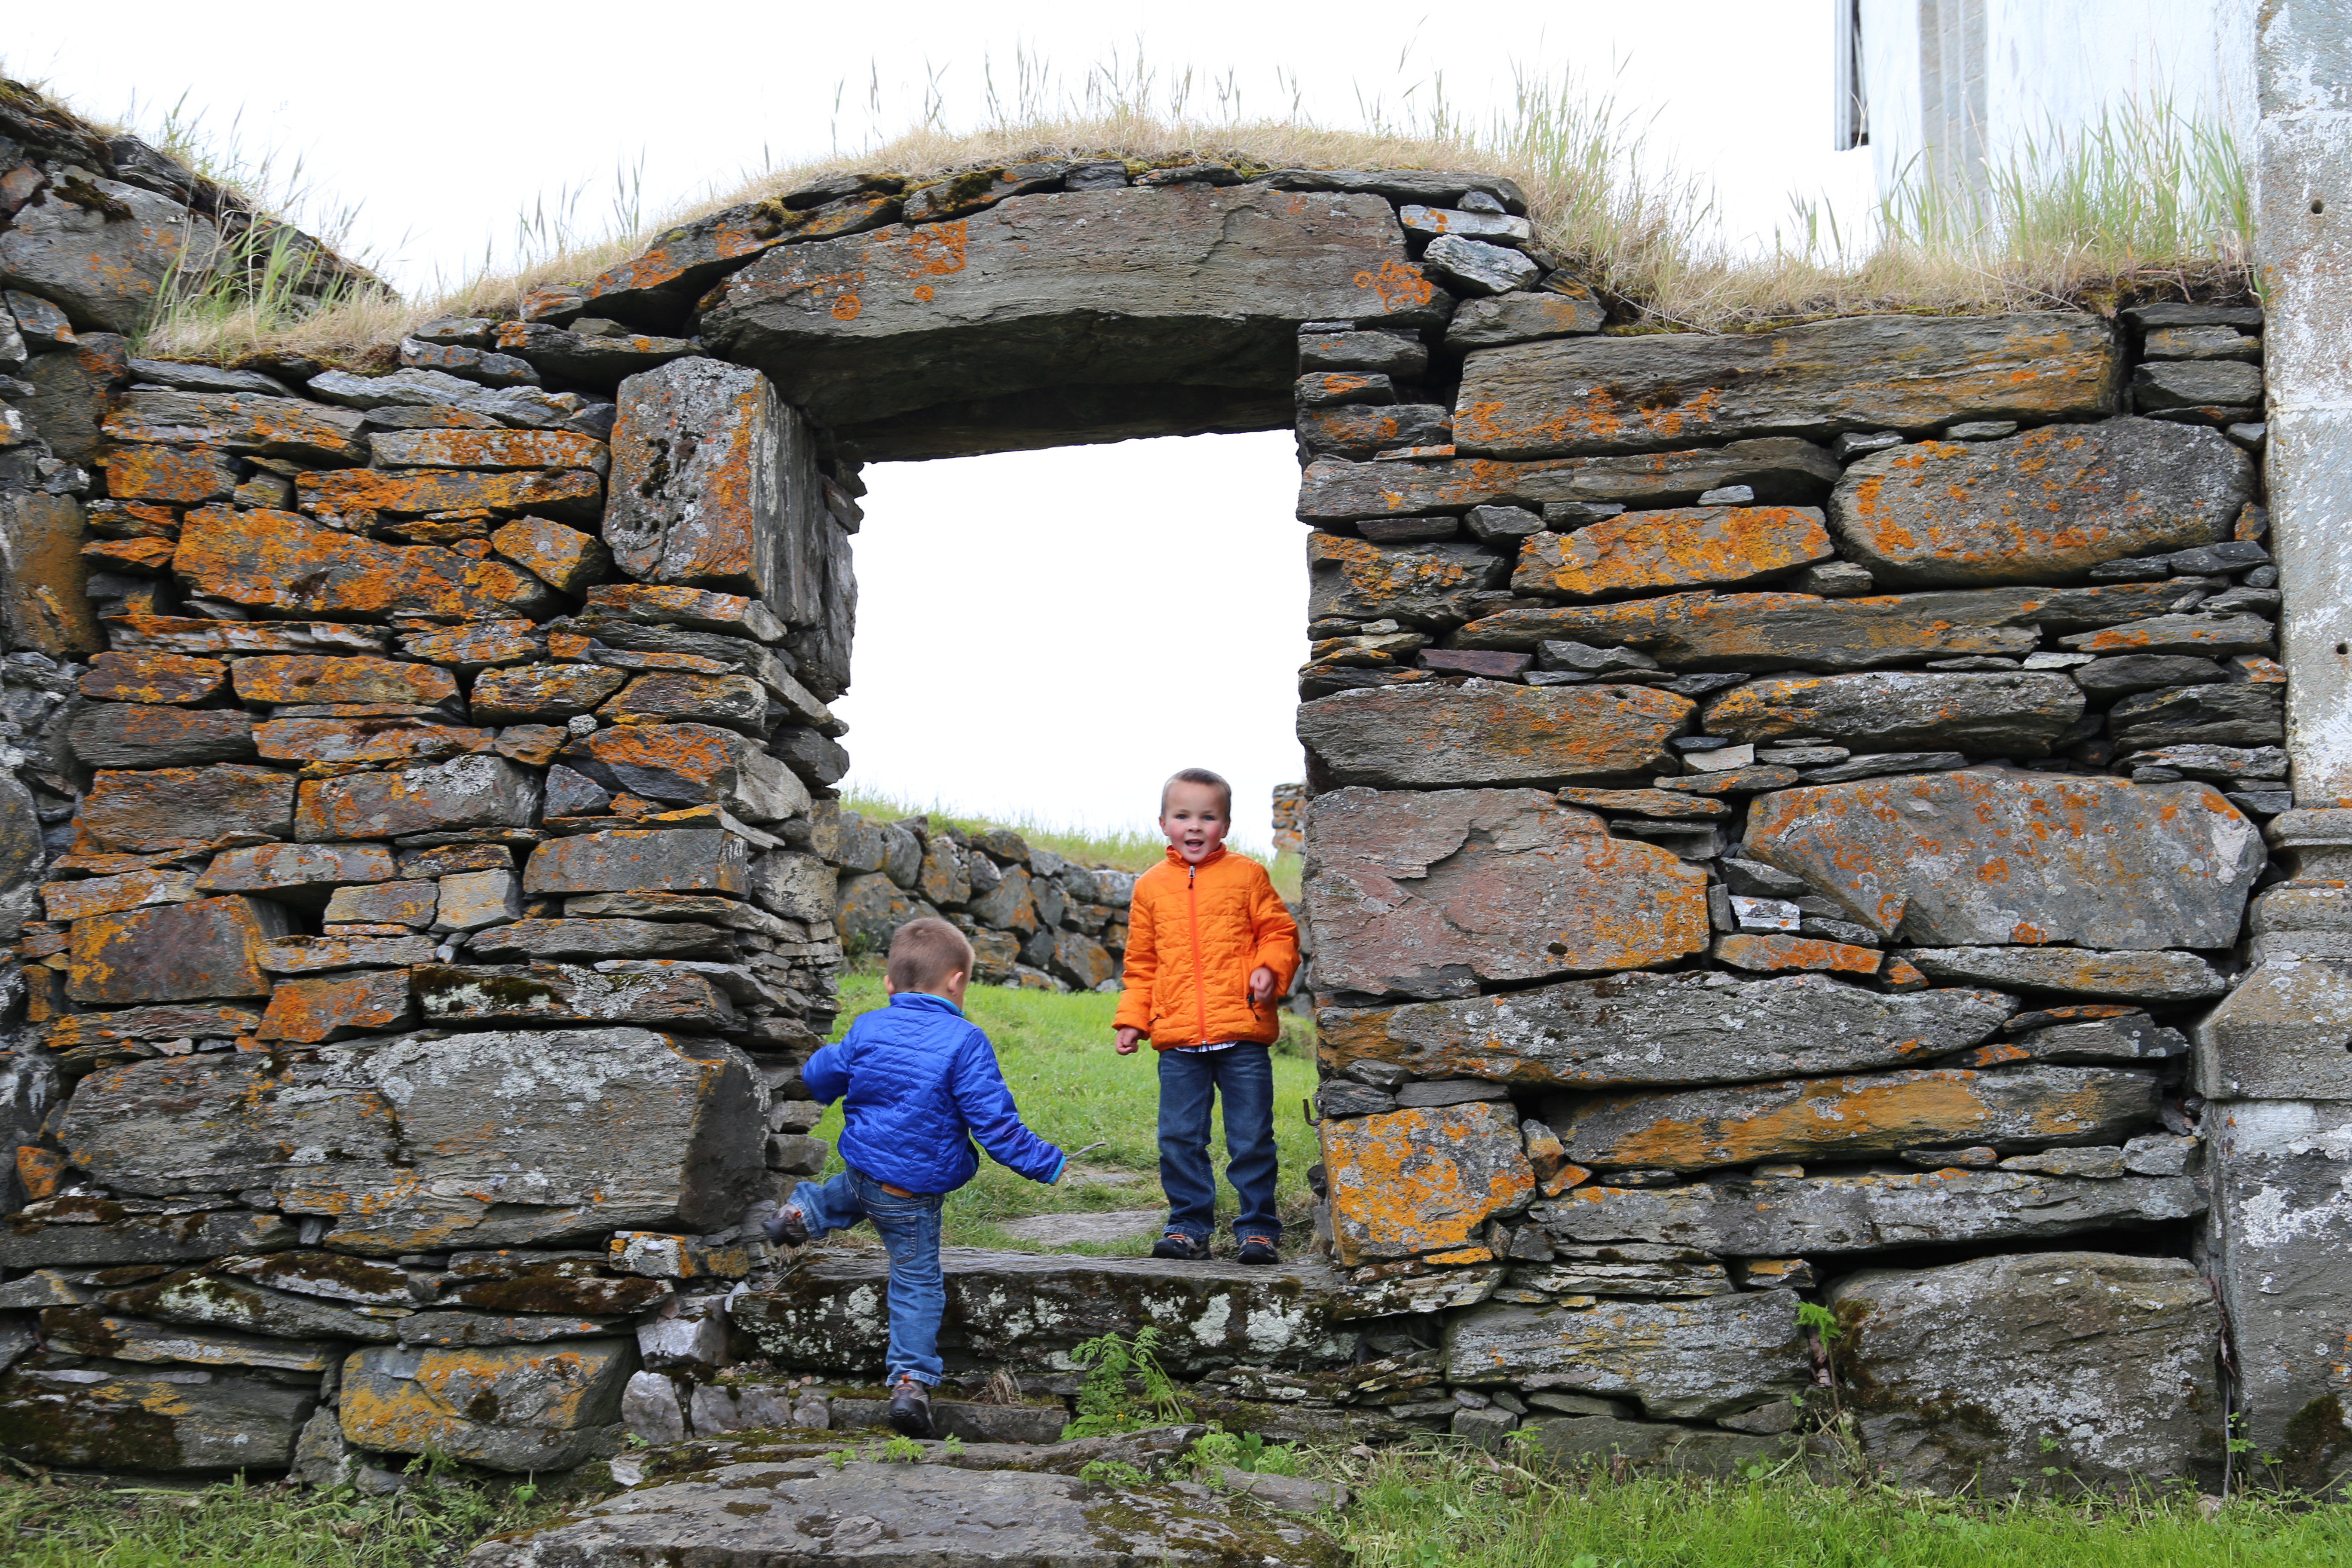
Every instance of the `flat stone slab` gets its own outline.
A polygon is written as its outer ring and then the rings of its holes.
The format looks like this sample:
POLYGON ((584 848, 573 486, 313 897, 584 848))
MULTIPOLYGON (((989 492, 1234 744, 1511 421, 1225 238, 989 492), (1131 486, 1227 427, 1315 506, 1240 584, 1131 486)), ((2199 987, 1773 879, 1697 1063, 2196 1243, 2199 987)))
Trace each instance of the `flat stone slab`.
POLYGON ((1108 1211, 1075 1214, 1047 1214, 1003 1222, 996 1227, 1004 1234, 1024 1240, 1050 1245, 1119 1242, 1155 1233, 1168 1216, 1164 1207, 1140 1210, 1108 1211))
MULTIPOLYGON (((1352 1307, 1338 1274, 1320 1259, 1300 1258, 1272 1267, 1246 1267, 1234 1262, 1089 1258, 946 1247, 941 1252, 948 1302, 940 1334, 941 1353, 951 1370, 1005 1367, 1019 1373, 1076 1371, 1069 1352, 1082 1340, 1157 1323, 1164 1331, 1159 1357, 1170 1370, 1187 1376, 1236 1363, 1298 1368, 1339 1364, 1353 1353, 1352 1307)), ((881 1250, 823 1247, 800 1253, 778 1285, 738 1297, 731 1312, 736 1328, 777 1365, 837 1374, 879 1373, 887 1347, 887 1258, 881 1250)))
POLYGON ((977 1470, 934 1463, 904 1464, 814 1458, 742 1460, 621 1493, 529 1536, 483 1542, 466 1558, 469 1568, 640 1568, 648 1563, 691 1563, 702 1568, 775 1568, 820 1561, 907 1568, 968 1563, 995 1568, 1132 1568, 1143 1563, 1192 1568, 1336 1568, 1344 1559, 1338 1544, 1318 1531, 1190 1482, 1101 1489, 1073 1476, 1007 1468, 977 1470))
POLYGON ((1489 1302, 1452 1317, 1445 1332, 1445 1376, 1454 1384, 1510 1384, 1524 1389, 1555 1389, 1637 1400, 1649 1415, 1666 1418, 1714 1418, 1799 1391, 1810 1382, 1811 1367, 1797 1316, 1798 1296, 1789 1289, 1663 1301, 1605 1300, 1580 1308, 1534 1307, 1489 1302))
POLYGON ((1697 707, 1685 698, 1640 686, 1601 684, 1546 688, 1474 680, 1460 686, 1412 686, 1342 691, 1302 705, 1296 721, 1300 741, 1338 783, 1420 789, 1521 784, 1543 786, 1654 773, 1666 764, 1668 738, 1680 732, 1697 707))

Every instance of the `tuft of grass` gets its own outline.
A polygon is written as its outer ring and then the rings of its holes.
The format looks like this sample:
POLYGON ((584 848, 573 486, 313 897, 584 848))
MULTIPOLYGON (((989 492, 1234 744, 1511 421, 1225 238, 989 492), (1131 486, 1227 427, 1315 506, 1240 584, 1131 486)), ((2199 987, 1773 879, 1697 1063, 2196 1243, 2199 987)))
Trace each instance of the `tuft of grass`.
MULTIPOLYGON (((1124 1242, 1049 1247, 1007 1237, 995 1227, 1002 1221, 1035 1215, 1150 1209, 1165 1205, 1158 1180, 1156 1066, 1149 1047, 1124 1058, 1112 1048, 1116 996, 976 986, 967 992, 966 1015, 988 1035, 1025 1123, 1042 1137, 1067 1150, 1107 1140, 1083 1161, 1086 1171, 1131 1181, 1073 1181, 1044 1187, 982 1158, 975 1180, 947 1198, 942 1214, 944 1244, 1034 1251, 1065 1250, 1100 1256, 1137 1256, 1147 1251, 1155 1231, 1124 1242)), ((1300 1108, 1317 1086, 1311 1026, 1307 1019, 1283 1014, 1285 1036, 1273 1053, 1276 1132, 1281 1161, 1276 1203, 1289 1250, 1304 1245, 1309 1232, 1312 1200, 1305 1173, 1320 1156, 1317 1137, 1300 1108)), ((887 1004, 878 974, 868 970, 844 977, 836 1040, 857 1016, 887 1004)), ((811 1133, 837 1143, 842 1125, 842 1109, 835 1103, 811 1133)), ((1236 1209, 1236 1199, 1220 1176, 1219 1224, 1225 1225, 1236 1209)), ((845 1167, 836 1152, 818 1180, 828 1179, 845 1167)), ((1223 1170, 1222 1141, 1212 1138, 1212 1162, 1223 1170)), ((869 1233, 851 1232, 852 1245, 869 1233)))

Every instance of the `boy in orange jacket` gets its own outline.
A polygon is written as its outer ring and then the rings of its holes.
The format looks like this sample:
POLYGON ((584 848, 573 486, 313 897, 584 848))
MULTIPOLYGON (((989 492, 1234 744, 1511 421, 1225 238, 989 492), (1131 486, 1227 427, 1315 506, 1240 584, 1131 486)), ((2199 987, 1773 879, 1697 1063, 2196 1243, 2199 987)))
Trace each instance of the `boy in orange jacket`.
POLYGON ((1229 1179, 1240 1200, 1234 1227, 1243 1263, 1276 1262, 1280 1228, 1274 1210, 1278 1159, 1273 1129, 1273 1086, 1269 1047, 1280 1033, 1276 1000, 1286 992, 1298 960, 1297 931, 1261 865, 1222 847, 1231 826, 1231 786, 1213 771, 1188 767, 1163 784, 1160 825, 1171 842, 1165 859, 1138 879, 1132 897, 1122 994, 1115 1020, 1118 1052, 1127 1056, 1148 1036, 1158 1056, 1160 1093, 1158 1127, 1162 1182, 1171 1209, 1164 1235, 1153 1247, 1153 1257, 1192 1260, 1208 1256, 1216 1188, 1208 1147, 1213 1101, 1222 1094, 1229 1179))

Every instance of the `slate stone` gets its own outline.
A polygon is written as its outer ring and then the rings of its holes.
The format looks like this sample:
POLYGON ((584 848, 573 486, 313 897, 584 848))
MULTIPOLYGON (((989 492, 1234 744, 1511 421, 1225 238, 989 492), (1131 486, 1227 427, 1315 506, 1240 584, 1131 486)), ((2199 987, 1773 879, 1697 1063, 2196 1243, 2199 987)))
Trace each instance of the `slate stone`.
POLYGON ((466 948, 469 956, 492 963, 568 958, 668 958, 732 963, 740 954, 732 935, 721 928, 691 922, 531 918, 502 924, 477 936, 466 948))
POLYGON ((344 1438, 362 1448, 399 1453, 438 1452, 465 1462, 509 1472, 564 1469, 618 1446, 617 1433, 605 1431, 619 1419, 621 1396, 635 1363, 634 1346, 625 1339, 568 1341, 547 1347, 436 1348, 383 1347, 356 1352, 345 1364, 337 1407, 344 1438))
POLYGON ((2144 784, 2113 777, 1972 770, 1796 788, 1762 797, 1751 808, 1743 855, 1798 875, 1880 936, 1950 946, 2017 942, 2079 942, 2116 949, 2220 948, 2234 943, 2247 892, 2268 858, 2254 827, 2209 785, 2189 783, 2144 784))
POLYGON ((598 716, 607 722, 620 724, 656 723, 672 721, 704 721, 728 727, 756 740, 765 735, 769 699, 759 683, 748 676, 707 674, 681 671, 655 671, 635 677, 625 689, 597 708, 598 716))
POLYGON ((1510 562, 1468 541, 1383 546, 1368 541, 1319 532, 1308 536, 1309 617, 1393 618, 1415 625, 1448 626, 1466 620, 1475 612, 1475 595, 1500 587, 1510 574, 1510 562))
POLYGON ((2259 408, 2263 400, 2263 376, 2259 365, 2237 361, 2200 360, 2193 361, 2146 361, 2135 368, 2130 387, 2134 407, 2143 411, 2219 406, 2259 408))
POLYGON ((1296 425, 1300 441, 1310 454, 1362 460, 1395 448, 1445 445, 1451 441, 1451 411, 1442 405, 1411 403, 1383 406, 1363 405, 1301 409, 1296 425))
MULTIPOLYGON (((394 545, 322 526, 293 512, 208 506, 191 511, 184 521, 173 571, 186 592, 280 615, 376 617, 407 614, 462 620, 541 616, 556 603, 545 584, 499 560, 479 560, 436 545, 394 545)), ((418 510, 467 510, 464 495, 436 495, 423 501, 418 510)))
POLYGON ((1627 1243, 1603 1247, 1554 1248, 1549 1263, 1512 1268, 1507 1276, 1509 1289, 1557 1299, 1579 1295, 1599 1295, 1645 1298, 1694 1298, 1731 1293, 1735 1288, 1723 1264, 1693 1249, 1639 1243, 1627 1243))
POLYGON ((199 1369, 110 1370, 86 1366, 19 1365, 0 1379, 0 1452, 18 1461, 75 1469, 142 1473, 277 1469, 291 1463, 297 1435, 316 1405, 316 1390, 199 1369))
POLYGON ((362 417, 357 412, 320 405, 309 400, 251 395, 130 390, 121 395, 102 429, 118 442, 159 442, 215 448, 226 452, 286 458, 331 468, 352 465, 368 459, 369 444, 360 432, 362 417))
POLYGON ((834 920, 845 940, 860 940, 872 951, 887 952, 888 942, 898 928, 912 919, 937 917, 938 910, 919 896, 910 895, 885 872, 869 872, 841 879, 834 920))
POLYGON ((1715 971, 1670 974, 1634 973, 1476 998, 1366 1010, 1326 1008, 1318 1012, 1319 1059, 1328 1073, 1362 1062, 1389 1062, 1425 1079, 1458 1074, 1527 1085, 1601 1086, 1634 1083, 1722 1083, 1908 1065, 1977 1044, 1992 1035, 2011 1009, 2011 998, 1994 992, 1947 988, 1892 995, 1811 973, 1754 982, 1715 971))
POLYGON ((2063 647, 2088 653, 2166 652, 2216 657, 2232 654, 2273 652, 2275 645, 2275 628, 2270 621, 2256 616, 2185 613, 2158 616, 2059 638, 2063 647))
POLYGON ((77 826, 100 850, 126 853, 156 853, 207 842, 225 835, 245 833, 279 838, 290 830, 295 795, 293 777, 273 770, 234 763, 211 766, 97 773, 77 815, 77 826))
POLYGON ((2352 1037, 2352 960, 2286 952, 2267 953, 2195 1027, 2197 1091, 2217 1100, 2352 1100, 2352 1053, 2345 1043, 2352 1037))
POLYGON ((179 1261, 289 1248, 297 1243, 297 1227, 276 1215, 233 1209, 216 1209, 182 1215, 130 1215, 105 1199, 66 1200, 73 1213, 52 1221, 31 1207, 0 1222, 0 1266, 11 1268, 66 1267, 179 1261))
POLYGON ((2189 744, 2253 747, 2281 744, 2284 739, 2284 692, 2282 684, 2251 683, 2167 689, 2123 698, 2108 712, 2108 733, 2123 751, 2189 744))
POLYGON ((100 175, 84 177, 78 202, 60 185, 51 184, 15 212, 10 230, 0 236, 0 283, 39 296, 62 309, 79 329, 134 332, 146 319, 164 285, 176 273, 200 276, 208 269, 221 242, 215 223, 165 195, 100 175))
POLYGON ((468 755, 395 771, 363 773, 304 783, 299 792, 294 834, 299 840, 319 841, 390 837, 450 830, 528 826, 538 821, 540 785, 536 773, 496 755, 468 755))
POLYGON ((237 1277, 273 1289, 352 1304, 407 1307, 415 1302, 408 1274, 404 1269, 331 1253, 304 1251, 227 1258, 214 1266, 214 1272, 237 1277))
POLYGON ((2030 1059, 2067 1064, 2165 1060, 2188 1054, 2189 1041, 2176 1029, 2157 1026, 2143 1013, 2046 1026, 2015 1034, 2006 1044, 2030 1059))
POLYGON ((1321 1152, 1328 1176, 1333 1255, 1340 1265, 1477 1246, 1490 1217, 1519 1209, 1535 1195, 1534 1178, 1521 1140, 1517 1114, 1507 1103, 1481 1102, 1405 1110, 1321 1123, 1321 1152))
POLYGON ((1841 1318, 1842 1401, 1856 1416, 1863 1452, 1897 1484, 1947 1493, 1982 1489, 2053 1490, 2173 1483, 2215 1486, 2223 1465, 2226 1411, 2213 1348, 2221 1325, 2210 1286, 2187 1259, 2044 1251, 1921 1269, 1864 1271, 1832 1284, 1826 1300, 1841 1318))
POLYGON ((604 973, 586 966, 544 963, 530 965, 428 965, 414 970, 412 983, 418 1008, 425 1020, 489 1023, 657 1025, 674 1028, 731 1031, 738 1022, 731 1002, 708 979, 698 973, 604 973))
POLYGON ((2009 1172, 1948 1170, 1752 1180, 1731 1174, 1665 1188, 1630 1189, 1589 1183, 1531 1207, 1529 1216, 1558 1242, 1587 1245, 1628 1240, 1675 1245, 1730 1258, 1857 1254, 1927 1244, 1985 1246, 2172 1224, 2204 1213, 2207 1200, 2198 1183, 2184 1177, 2101 1180, 2009 1172))
POLYGON ((2210 658, 2183 655, 2126 654, 2095 659, 2071 672, 2075 681, 2092 697, 2108 699, 2161 688, 2220 683, 2227 678, 2218 663, 2210 658))
POLYGON ((491 724, 527 722, 559 723, 593 710, 625 685, 628 677, 620 670, 583 664, 551 664, 488 670, 475 679, 471 697, 472 713, 482 722, 491 724))
POLYGON ((2253 466, 2244 453, 2215 429, 2126 417, 2089 425, 2046 425, 2007 439, 1979 442, 1921 441, 1865 457, 1848 468, 1832 500, 1831 523, 1846 552, 1883 583, 1898 588, 2063 581, 2105 562, 2192 548, 2227 539, 2239 511, 2253 495, 2253 466))
POLYGON ((272 984, 259 964, 268 943, 292 930, 289 913, 276 903, 241 894, 128 910, 76 921, 71 931, 66 992, 75 1001, 101 1005, 132 1005, 150 1003, 268 995, 272 984))
POLYGON ((96 1072, 81 1079, 68 1105, 58 1133, 75 1163, 114 1191, 151 1196, 262 1189, 290 1165, 329 1159, 383 1160, 392 1149, 386 1105, 373 1092, 344 1088, 315 1068, 274 1072, 260 1056, 240 1052, 155 1058, 96 1072))
POLYGON ((1894 748, 1944 748, 1979 753, 2042 757, 2084 712, 2084 691, 2064 674, 2054 672, 1957 673, 1877 671, 1843 675, 1754 680, 1734 689, 1707 703, 1703 724, 1709 733, 1761 743, 1802 735, 1894 748))
POLYGON ((701 723, 619 725, 577 738, 561 753, 564 763, 609 789, 676 805, 715 805, 751 824, 776 822, 805 815, 813 802, 807 789, 783 763, 741 734, 701 723))
POLYGON ((247 703, 287 704, 412 704, 428 707, 455 702, 459 693, 453 675, 433 665, 374 658, 268 655, 240 659, 233 668, 232 683, 237 699, 247 703))
POLYGON ((1465 452, 1505 458, 1644 450, 1763 435, 1800 435, 1824 440, 1848 430, 1927 430, 1957 419, 2096 417, 2113 403, 2114 350, 2110 329, 2088 314, 2042 313, 1977 318, 1864 317, 1822 321, 1772 332, 1581 338, 1475 352, 1466 358, 1457 408, 1457 442, 1465 452))
POLYGON ((1049 388, 1150 383, 1287 391, 1299 321, 1393 318, 1400 325, 1428 322, 1432 287, 1406 264, 1402 230, 1387 202, 1365 194, 1301 201, 1260 184, 1221 187, 1194 184, 1161 190, 1115 189, 1018 196, 950 226, 896 226, 856 237, 779 247, 732 276, 702 320, 702 336, 718 353, 776 376, 780 395, 835 427, 853 426, 939 404, 1006 398, 1049 388), (952 373, 929 349, 941 332, 953 332, 961 349, 952 373))
POLYGON ((405 1026, 415 1020, 409 972, 386 970, 278 982, 256 1037, 261 1040, 310 1044, 405 1026))
POLYGON ((1524 544, 1510 585, 1520 590, 1593 597, 1703 585, 1740 586, 1830 557, 1834 552, 1821 512, 1812 507, 1701 506, 1657 511, 1630 511, 1568 533, 1535 533, 1524 544))
POLYGON ((1651 1417, 1706 1419, 1801 1391, 1811 1381, 1811 1368, 1793 1290, 1773 1290, 1668 1301, 1605 1301, 1569 1310, 1491 1302, 1452 1317, 1445 1330, 1445 1370, 1449 1383, 1565 1390, 1636 1401, 1651 1417))
POLYGON ((1344 1003, 1393 995, 1423 998, 1472 994, 1482 982, 1537 979, 1660 963, 1703 949, 1708 935, 1704 874, 1658 847, 1604 836, 1598 818, 1530 790, 1448 790, 1393 795, 1351 786, 1318 795, 1308 806, 1308 841, 1318 847, 1304 897, 1318 995, 1344 1003))
POLYGON ((179 704, 202 702, 218 694, 226 682, 228 668, 222 660, 169 655, 108 652, 95 655, 78 684, 83 695, 98 701, 179 704))
POLYGON ((324 901, 333 889, 389 882, 396 868, 390 849, 374 844, 270 844, 226 850, 215 855, 194 885, 202 892, 262 892, 278 900, 299 903, 324 901))
POLYGON ((1543 289, 1463 301, 1447 324, 1443 344, 1454 352, 1598 332, 1606 321, 1606 310, 1589 290, 1559 292, 1549 283, 1543 289))
POLYGON ((395 1320, 372 1316, 301 1295, 284 1293, 205 1268, 176 1272, 162 1279, 106 1292, 100 1300, 110 1310, 163 1322, 220 1329, 270 1337, 369 1342, 392 1340, 395 1330, 395 1320))
POLYGON ((289 1373, 320 1373, 331 1367, 340 1356, 340 1348, 314 1342, 268 1338, 171 1327, 138 1319, 118 1317, 94 1307, 53 1307, 41 1313, 42 1337, 53 1353, 100 1357, 134 1363, 159 1363, 225 1368, 257 1367, 289 1373))
MULTIPOLYGON (((355 720, 282 719, 254 725, 253 739, 259 754, 268 761, 301 763, 415 763, 487 752, 499 743, 490 730, 436 723, 425 718, 387 716, 355 720)), ((516 744, 510 735, 504 744, 516 744)))
POLYGON ((2046 991, 2084 997, 2162 1004, 2193 1002, 2219 996, 2229 989, 2229 980, 2203 959, 2190 952, 2141 950, 2119 952, 2054 946, 2051 947, 1958 947, 1905 950, 1900 955, 1933 979, 2026 991, 2046 991))
POLYGON ((1665 765, 1667 738, 1679 731, 1696 709, 1689 700, 1640 687, 1608 685, 1560 688, 1533 688, 1480 681, 1464 685, 1388 688, 1339 692, 1302 705, 1297 721, 1300 742, 1338 783, 1424 788, 1486 784, 1551 784, 1637 774, 1665 765))
MULTIPOLYGON (((605 498, 605 482, 597 473, 584 469, 482 472, 434 468, 370 469, 308 470, 296 476, 297 503, 304 512, 360 526, 371 516, 397 519, 427 518, 438 513, 487 512, 498 517, 531 514, 568 522, 593 522, 605 498)), ((483 561, 484 573, 470 580, 488 589, 511 589, 522 577, 504 563, 483 561)), ((499 618, 503 615, 545 613, 553 604, 534 595, 529 604, 518 601, 514 609, 478 611, 483 618, 499 618)), ((361 569, 371 558, 362 552, 336 563, 361 569)), ((437 557, 415 557, 438 571, 446 564, 437 557)))
POLYGON ((1765 1160, 1851 1159, 1916 1145, 1983 1143, 2011 1150, 2051 1143, 2114 1142, 2156 1119, 2159 1090, 2155 1075, 2132 1068, 2032 1066, 1991 1069, 1910 1069, 1836 1079, 1811 1079, 1665 1094, 1619 1094, 1554 1101, 1544 1113, 1570 1161, 1580 1165, 1693 1171, 1765 1160))
POLYGON ((1518 250, 1448 233, 1431 242, 1422 258, 1422 269, 1464 293, 1475 296, 1501 294, 1532 285, 1541 274, 1541 268, 1518 250))
MULTIPOLYGON (((1355 463, 1335 458, 1317 458, 1305 468, 1297 514, 1303 522, 1335 522, 1364 518, 1456 511, 1484 504, 1509 503, 1532 508, 1565 503, 1662 508, 1694 505, 1701 494, 1731 485, 1747 485, 1762 504, 1819 504, 1843 472, 1837 461, 1819 446, 1796 437, 1764 437, 1695 450, 1513 462, 1472 458, 1413 464, 1355 463)), ((1540 298, 1528 293, 1492 303, 1540 298)))
POLYGON ((1429 351, 1417 338, 1402 332, 1342 330, 1324 331, 1302 331, 1297 341, 1299 371, 1357 370, 1383 373, 1402 380, 1419 381, 1429 364, 1429 351))

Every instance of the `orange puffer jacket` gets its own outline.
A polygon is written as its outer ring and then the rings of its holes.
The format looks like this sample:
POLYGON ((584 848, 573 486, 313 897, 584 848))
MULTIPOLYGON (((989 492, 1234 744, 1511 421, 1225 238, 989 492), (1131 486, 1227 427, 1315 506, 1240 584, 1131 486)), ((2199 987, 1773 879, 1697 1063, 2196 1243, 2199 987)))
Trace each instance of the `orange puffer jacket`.
POLYGON ((1132 898, 1121 999, 1114 1025, 1143 1029, 1156 1048, 1224 1042, 1273 1043, 1279 1036, 1277 1007, 1298 962, 1297 930, 1258 862, 1220 848, 1194 868, 1171 847, 1164 861, 1138 879, 1132 898), (1273 999, 1262 1005, 1252 1005, 1247 978, 1262 965, 1278 977, 1273 999))

